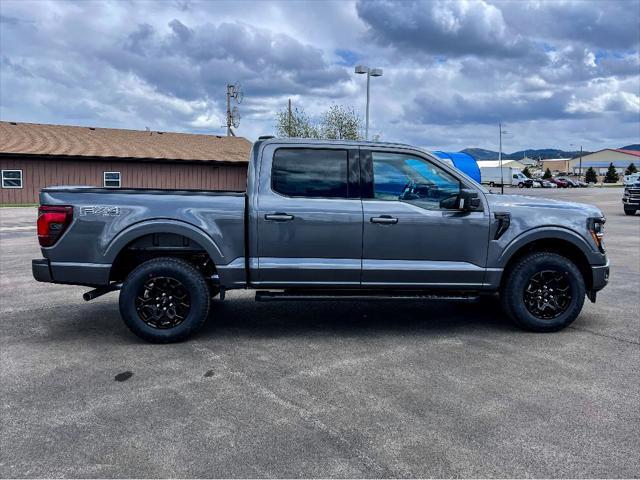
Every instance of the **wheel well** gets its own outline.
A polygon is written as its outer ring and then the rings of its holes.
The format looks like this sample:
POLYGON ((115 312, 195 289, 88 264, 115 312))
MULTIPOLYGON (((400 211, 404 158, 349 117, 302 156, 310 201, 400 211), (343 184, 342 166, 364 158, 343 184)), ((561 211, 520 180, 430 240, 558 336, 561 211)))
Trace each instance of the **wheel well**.
POLYGON ((509 276, 508 274, 517 261, 527 254, 537 252, 546 252, 559 254, 571 260, 579 269, 584 279, 587 291, 591 290, 592 282, 592 274, 590 265, 586 257, 579 247, 568 241, 559 239, 551 238, 536 240, 523 246, 512 255, 507 264, 502 275, 501 287, 509 276))
POLYGON ((208 253, 200 244, 185 236, 171 233, 155 233, 142 236, 127 244, 118 254, 112 265, 110 273, 110 281, 122 282, 132 270, 144 262, 154 258, 163 257, 173 257, 185 260, 192 264, 208 279, 213 278, 216 273, 215 265, 208 253))

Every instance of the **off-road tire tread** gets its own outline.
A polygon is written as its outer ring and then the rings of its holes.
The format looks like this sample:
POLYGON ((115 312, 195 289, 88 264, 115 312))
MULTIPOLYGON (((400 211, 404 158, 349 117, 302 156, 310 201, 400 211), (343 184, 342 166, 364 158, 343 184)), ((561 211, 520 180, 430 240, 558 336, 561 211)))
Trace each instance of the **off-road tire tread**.
MULTIPOLYGON (((207 319, 210 309, 210 289, 201 273, 192 265, 183 260, 172 257, 160 257, 143 262, 129 274, 123 285, 120 297, 120 312, 126 326, 137 336, 151 343, 172 343, 186 340, 203 326, 207 319), (186 320, 187 325, 183 324, 182 328, 176 327, 177 331, 169 335, 164 334, 154 335, 144 328, 144 324, 135 311, 135 307, 126 304, 128 297, 125 290, 141 271, 152 267, 157 268, 169 268, 178 270, 195 284, 195 289, 188 289, 192 300, 197 296, 202 296, 205 301, 201 312, 190 319, 186 320), (133 312, 126 313, 129 308, 133 308, 133 312)), ((172 329, 160 330, 158 332, 167 332, 172 329)), ((134 289, 139 288, 135 285, 134 289)))
POLYGON ((569 259, 559 254, 550 252, 535 252, 525 255, 520 259, 505 273, 506 277, 500 293, 500 299, 503 310, 514 323, 523 329, 538 332, 553 332, 561 330, 571 324, 579 314, 583 306, 586 292, 583 276, 577 266, 569 259), (522 290, 518 287, 519 281, 528 281, 528 276, 523 280, 526 269, 533 263, 550 261, 560 261, 574 279, 578 280, 578 293, 569 309, 557 319, 547 321, 543 320, 538 321, 527 312, 522 297, 522 290))

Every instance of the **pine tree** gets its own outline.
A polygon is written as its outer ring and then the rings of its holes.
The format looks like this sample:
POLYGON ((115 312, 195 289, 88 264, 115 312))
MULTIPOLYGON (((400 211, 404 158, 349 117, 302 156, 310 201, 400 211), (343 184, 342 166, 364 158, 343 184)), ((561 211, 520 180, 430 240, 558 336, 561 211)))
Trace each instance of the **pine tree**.
POLYGON ((625 175, 630 175, 634 173, 637 173, 638 170, 637 169, 633 162, 629 164, 629 165, 625 171, 625 175))
POLYGON ((528 166, 524 166, 526 167, 522 170, 523 175, 524 175, 528 178, 532 178, 532 176, 530 170, 529 171, 528 166))
POLYGON ((604 183, 617 183, 619 178, 619 176, 615 168, 611 162, 606 173, 604 180, 604 183))
POLYGON ((549 168, 547 168, 544 173, 543 178, 544 179, 548 179, 552 178, 552 174, 549 168))
POLYGON ((590 167, 586 170, 585 177, 585 181, 588 183, 597 183, 597 176, 596 171, 592 168, 594 167, 590 167))

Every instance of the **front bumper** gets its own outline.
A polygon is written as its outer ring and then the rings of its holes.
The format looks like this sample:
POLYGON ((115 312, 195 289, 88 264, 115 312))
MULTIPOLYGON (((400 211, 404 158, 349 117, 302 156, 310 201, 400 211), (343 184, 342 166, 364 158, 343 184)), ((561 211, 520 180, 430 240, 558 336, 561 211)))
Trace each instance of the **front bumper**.
POLYGON ((606 265, 591 266, 592 276, 592 291, 596 292, 603 289, 607 285, 609 280, 610 268, 609 260, 607 259, 606 265))
POLYGON ((640 198, 628 197, 623 197, 623 205, 628 206, 632 206, 640 208, 640 198))

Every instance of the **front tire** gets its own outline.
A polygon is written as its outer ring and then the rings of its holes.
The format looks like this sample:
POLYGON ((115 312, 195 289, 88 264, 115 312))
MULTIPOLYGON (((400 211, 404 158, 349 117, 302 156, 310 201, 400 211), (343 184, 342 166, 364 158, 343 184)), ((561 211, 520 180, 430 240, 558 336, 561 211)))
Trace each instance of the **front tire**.
POLYGON ((584 279, 579 269, 571 260, 558 254, 546 252, 538 252, 524 256, 507 272, 500 295, 503 310, 521 328, 537 332, 552 332, 560 330, 571 324, 579 314, 583 306, 586 290, 584 279))
POLYGON ((127 276, 120 293, 119 304, 121 316, 129 329, 140 338, 153 343, 171 343, 185 340, 202 327, 209 313, 211 293, 205 279, 197 269, 186 261, 169 257, 161 257, 142 263, 127 276))
POLYGON ((631 216, 635 215, 636 211, 636 209, 632 209, 624 208, 624 211, 625 215, 631 215, 631 216))

